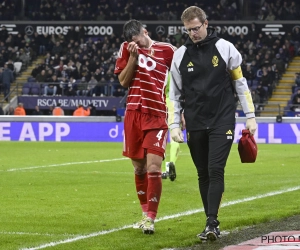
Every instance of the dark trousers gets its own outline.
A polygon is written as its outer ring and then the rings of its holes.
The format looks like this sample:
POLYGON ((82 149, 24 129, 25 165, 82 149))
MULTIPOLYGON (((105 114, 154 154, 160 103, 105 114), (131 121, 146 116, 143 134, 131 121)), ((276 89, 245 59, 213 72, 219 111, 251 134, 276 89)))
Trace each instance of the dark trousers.
POLYGON ((198 174, 198 181, 200 193, 204 208, 207 217, 211 216, 217 218, 219 208, 224 190, 224 171, 227 159, 229 155, 234 137, 234 124, 232 125, 225 125, 217 128, 211 129, 188 132, 187 139, 188 137, 188 144, 192 158, 198 174))
POLYGON ((10 83, 3 83, 2 87, 3 85, 3 93, 5 98, 8 99, 5 97, 9 94, 10 90, 10 83))

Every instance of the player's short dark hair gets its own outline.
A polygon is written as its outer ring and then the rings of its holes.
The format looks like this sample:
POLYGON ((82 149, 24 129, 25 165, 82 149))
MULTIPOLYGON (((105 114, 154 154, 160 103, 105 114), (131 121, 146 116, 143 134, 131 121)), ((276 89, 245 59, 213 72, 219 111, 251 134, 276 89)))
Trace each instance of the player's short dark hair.
POLYGON ((133 19, 131 19, 124 24, 123 29, 123 34, 126 41, 132 41, 132 37, 140 34, 142 29, 143 29, 143 25, 140 21, 133 19))

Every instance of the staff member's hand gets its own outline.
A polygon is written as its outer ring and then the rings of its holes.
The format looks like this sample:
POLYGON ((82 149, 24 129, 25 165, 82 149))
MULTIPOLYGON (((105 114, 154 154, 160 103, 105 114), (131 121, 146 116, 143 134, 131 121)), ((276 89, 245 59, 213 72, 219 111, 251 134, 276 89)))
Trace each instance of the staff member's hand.
POLYGON ((183 134, 180 128, 179 127, 177 128, 172 129, 170 133, 172 138, 175 142, 181 143, 184 142, 183 134))
POLYGON ((251 135, 254 135, 256 131, 257 127, 257 124, 255 118, 248 118, 246 122, 246 129, 248 129, 249 130, 251 135))

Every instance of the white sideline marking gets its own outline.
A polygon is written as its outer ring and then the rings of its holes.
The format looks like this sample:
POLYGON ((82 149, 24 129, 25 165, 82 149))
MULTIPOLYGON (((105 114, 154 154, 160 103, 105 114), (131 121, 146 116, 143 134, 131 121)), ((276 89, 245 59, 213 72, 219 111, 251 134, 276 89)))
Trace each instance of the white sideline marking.
MULTIPOLYGON (((123 230, 123 229, 132 228, 132 225, 125 225, 125 226, 108 230, 96 232, 87 235, 83 235, 72 238, 70 238, 63 240, 52 242, 40 245, 40 246, 29 248, 23 248, 19 250, 36 250, 54 246, 67 243, 74 242, 80 240, 107 234, 123 230)), ((221 207, 225 207, 245 202, 263 198, 272 196, 289 192, 295 191, 300 189, 300 185, 295 187, 286 189, 267 193, 265 194, 255 196, 247 197, 249 198, 240 199, 233 201, 226 202, 221 205, 221 207)), ((174 215, 166 216, 156 219, 156 222, 175 218, 183 216, 191 215, 197 213, 202 212, 204 211, 203 207, 202 209, 197 209, 175 214, 174 215)))
POLYGON ((129 158, 116 158, 116 159, 98 160, 93 161, 77 162, 72 162, 59 164, 55 164, 40 166, 34 166, 30 167, 20 168, 7 169, 6 171, 8 172, 19 171, 35 169, 43 168, 56 167, 65 166, 74 165, 85 164, 98 163, 107 162, 116 161, 125 160, 129 160, 129 158))
POLYGON ((57 234, 41 233, 25 232, 12 232, 0 231, 0 234, 13 235, 31 235, 46 236, 76 236, 76 234, 57 234))
MULTIPOLYGON (((80 174, 119 174, 117 175, 124 174, 132 175, 133 174, 132 170, 131 172, 123 172, 125 171, 121 172, 122 171, 118 172, 112 172, 102 171, 98 171, 94 170, 96 171, 88 171, 82 172, 80 171, 80 174)), ((66 170, 64 171, 53 171, 39 170, 35 170, 34 173, 58 173, 62 174, 66 173, 68 174, 73 173, 78 174, 79 172, 77 171, 66 170)))
MULTIPOLYGON (((4 170, 0 170, 0 172, 8 172, 21 171, 34 169, 45 168, 56 167, 74 165, 85 164, 98 163, 115 161, 128 160, 130 159, 128 158, 116 158, 114 159, 99 160, 93 161, 73 162, 59 164, 55 164, 40 166, 36 166, 21 168, 15 168, 4 170)), ((188 153, 182 153, 184 154, 179 154, 182 156, 191 155, 188 153)))

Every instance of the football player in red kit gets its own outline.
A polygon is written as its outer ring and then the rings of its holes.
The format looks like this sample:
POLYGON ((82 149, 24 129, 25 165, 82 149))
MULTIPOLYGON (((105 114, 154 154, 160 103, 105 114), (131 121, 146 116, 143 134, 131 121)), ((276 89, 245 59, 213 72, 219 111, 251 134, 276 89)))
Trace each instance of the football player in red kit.
POLYGON ((149 36, 147 30, 143 27, 142 23, 136 20, 129 20, 124 24, 123 33, 126 41, 122 43, 119 51, 114 73, 118 75, 118 79, 123 87, 128 87, 128 95, 126 105, 126 111, 124 121, 124 134, 123 155, 130 158, 134 167, 136 191, 139 199, 143 214, 142 220, 135 224, 133 228, 141 228, 145 234, 154 234, 154 224, 160 200, 162 189, 161 167, 164 157, 168 131, 165 89, 167 83, 168 75, 175 47, 168 43, 158 42, 152 40, 149 36))

